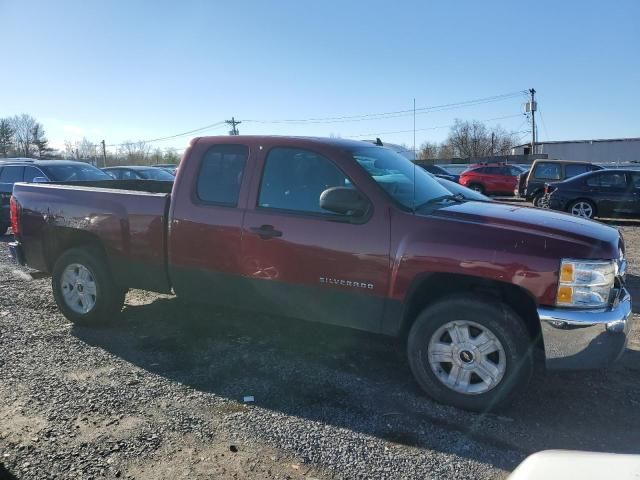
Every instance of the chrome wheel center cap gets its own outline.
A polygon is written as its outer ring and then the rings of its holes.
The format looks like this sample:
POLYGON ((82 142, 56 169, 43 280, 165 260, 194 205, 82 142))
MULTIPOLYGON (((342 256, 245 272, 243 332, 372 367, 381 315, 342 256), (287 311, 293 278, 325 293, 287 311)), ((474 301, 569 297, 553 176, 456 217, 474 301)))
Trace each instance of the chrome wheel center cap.
POLYGON ((462 350, 459 355, 460 359, 465 363, 470 363, 474 361, 474 356, 472 352, 468 350, 462 350))

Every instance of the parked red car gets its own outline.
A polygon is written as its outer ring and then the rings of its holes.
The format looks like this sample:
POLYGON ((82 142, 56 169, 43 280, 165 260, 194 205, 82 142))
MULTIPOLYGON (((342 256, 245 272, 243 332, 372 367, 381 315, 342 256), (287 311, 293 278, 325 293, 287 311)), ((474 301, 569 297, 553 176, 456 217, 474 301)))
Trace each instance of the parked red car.
POLYGON ((518 176, 523 172, 515 166, 503 164, 488 164, 473 166, 461 174, 459 182, 460 184, 484 194, 500 194, 513 195, 518 186, 518 176))

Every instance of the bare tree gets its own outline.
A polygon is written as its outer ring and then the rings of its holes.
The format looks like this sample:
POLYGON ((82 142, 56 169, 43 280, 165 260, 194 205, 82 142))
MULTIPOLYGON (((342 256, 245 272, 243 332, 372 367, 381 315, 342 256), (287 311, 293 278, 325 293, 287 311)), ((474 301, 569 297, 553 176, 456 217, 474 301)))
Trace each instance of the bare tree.
POLYGON ((126 163, 134 165, 139 164, 146 164, 150 153, 151 147, 143 141, 132 142, 128 141, 119 146, 119 155, 123 157, 123 159, 126 163))
POLYGON ((34 118, 27 114, 22 114, 11 117, 11 127, 14 132, 14 141, 17 152, 22 156, 27 157, 31 157, 36 150, 36 148, 33 142, 33 130, 37 123, 38 122, 34 118))
POLYGON ((0 119, 0 156, 7 157, 12 149, 14 144, 13 134, 14 134, 10 119, 4 118, 6 119, 0 119))
POLYGON ((156 164, 163 163, 163 153, 161 149, 157 147, 153 150, 153 151, 150 156, 150 163, 152 164, 156 164))
POLYGON ((438 158, 439 150, 439 145, 434 142, 425 141, 420 147, 417 153, 417 159, 433 159, 438 158))
POLYGON ((515 143, 515 138, 514 134, 506 132, 500 125, 490 130, 484 123, 477 121, 462 121, 458 119, 451 128, 445 144, 451 151, 453 155, 464 158, 488 156, 498 154, 506 154, 515 143))
POLYGON ((97 145, 89 140, 84 136, 81 141, 73 142, 69 140, 65 140, 65 156, 79 161, 94 162, 97 155, 97 145))
POLYGON ((165 151, 163 158, 163 163, 169 163, 178 164, 180 160, 180 157, 174 148, 167 148, 165 151))

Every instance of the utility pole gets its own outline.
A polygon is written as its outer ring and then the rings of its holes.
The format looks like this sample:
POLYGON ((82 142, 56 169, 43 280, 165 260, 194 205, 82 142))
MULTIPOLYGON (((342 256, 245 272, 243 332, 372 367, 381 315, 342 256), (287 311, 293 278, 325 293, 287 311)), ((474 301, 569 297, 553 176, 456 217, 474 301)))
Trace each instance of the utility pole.
POLYGON ((414 97, 413 102, 413 148, 414 162, 417 158, 416 151, 416 102, 414 97))
POLYGON ((229 131, 229 135, 239 135, 239 130, 235 127, 241 123, 241 121, 235 121, 234 117, 233 116, 231 120, 227 120, 224 122, 232 127, 233 128, 229 131))
POLYGON ((102 148, 103 166, 104 167, 106 167, 106 147, 104 138, 101 142, 102 148))
POLYGON ((531 88, 529 91, 531 96, 528 110, 529 110, 531 114, 532 124, 532 131, 531 150, 531 154, 536 154, 536 132, 535 117, 535 113, 537 106, 535 100, 535 94, 536 92, 534 88, 531 88))
POLYGON ((491 154, 492 156, 495 155, 495 146, 494 148, 495 142, 495 132, 492 132, 491 135, 491 154))

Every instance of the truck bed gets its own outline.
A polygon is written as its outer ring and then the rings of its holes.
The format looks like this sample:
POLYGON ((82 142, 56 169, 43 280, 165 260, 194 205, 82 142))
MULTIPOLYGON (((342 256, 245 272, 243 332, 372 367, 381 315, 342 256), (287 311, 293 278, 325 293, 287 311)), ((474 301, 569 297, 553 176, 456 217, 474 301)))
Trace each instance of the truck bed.
POLYGON ((50 273, 58 253, 76 244, 94 243, 103 249, 109 260, 115 280, 124 287, 145 289, 162 292, 170 291, 166 267, 166 254, 167 218, 172 182, 136 180, 71 183, 15 184, 13 194, 21 207, 22 230, 19 237, 25 242, 25 254, 30 266, 50 273))

